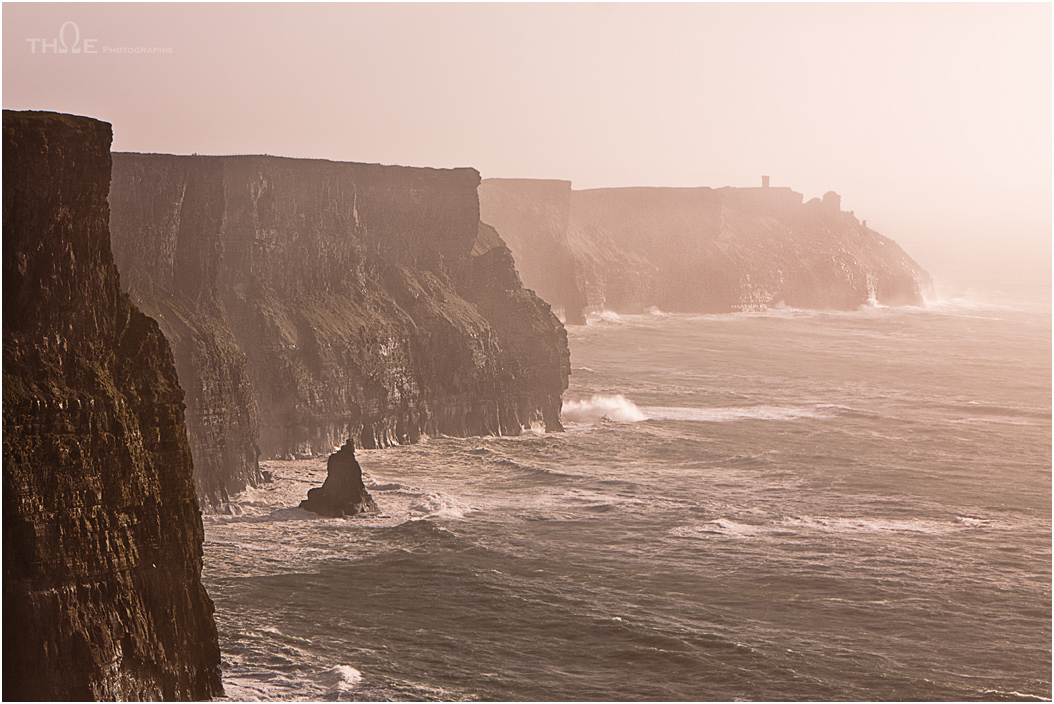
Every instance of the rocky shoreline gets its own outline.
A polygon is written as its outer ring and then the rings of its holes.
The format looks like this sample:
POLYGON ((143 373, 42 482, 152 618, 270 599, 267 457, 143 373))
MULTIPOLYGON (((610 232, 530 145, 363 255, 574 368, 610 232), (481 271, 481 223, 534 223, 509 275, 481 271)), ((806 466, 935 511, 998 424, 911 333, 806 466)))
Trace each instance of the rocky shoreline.
POLYGON ((583 323, 588 310, 729 312, 785 306, 850 309, 865 304, 919 305, 931 280, 894 242, 842 211, 836 193, 808 202, 789 189, 609 189, 575 192, 568 181, 485 180, 473 169, 430 169, 257 156, 211 157, 111 153, 109 124, 67 114, 4 111, 4 595, 5 693, 12 699, 204 699, 223 694, 213 606, 202 585, 202 506, 219 509, 235 493, 270 480, 260 459, 329 457, 325 483, 310 490, 299 507, 329 518, 376 512, 354 451, 416 442, 423 436, 519 435, 527 429, 560 431, 561 400, 571 370, 566 331, 547 299, 572 323, 583 323))

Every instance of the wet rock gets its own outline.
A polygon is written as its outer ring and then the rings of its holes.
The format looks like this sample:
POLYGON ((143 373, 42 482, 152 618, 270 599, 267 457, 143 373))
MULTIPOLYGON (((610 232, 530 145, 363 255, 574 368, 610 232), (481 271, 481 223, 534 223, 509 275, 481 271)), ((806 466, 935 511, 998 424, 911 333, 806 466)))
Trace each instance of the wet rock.
POLYGON ((330 455, 327 464, 327 477, 322 486, 310 489, 307 498, 300 503, 299 508, 327 517, 342 517, 367 512, 374 512, 378 510, 374 501, 367 491, 363 482, 361 468, 355 457, 353 444, 349 441, 337 452, 330 455))

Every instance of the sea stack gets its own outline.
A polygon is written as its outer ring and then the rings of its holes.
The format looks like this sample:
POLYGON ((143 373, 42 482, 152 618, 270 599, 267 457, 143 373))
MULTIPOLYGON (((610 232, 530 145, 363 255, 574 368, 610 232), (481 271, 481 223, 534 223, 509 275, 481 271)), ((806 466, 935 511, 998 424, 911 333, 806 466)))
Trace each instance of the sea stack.
POLYGON ((6 700, 206 699, 222 694, 219 651, 211 601, 201 583, 203 526, 195 493, 180 390, 170 348, 155 322, 140 312, 122 291, 110 248, 107 197, 110 175, 111 125, 91 119, 51 113, 3 112, 3 593, 3 692, 6 700))
POLYGON ((377 506, 365 487, 362 477, 362 470, 355 457, 353 444, 349 440, 340 450, 330 455, 327 464, 327 478, 321 487, 312 488, 308 492, 308 498, 300 503, 299 508, 327 517, 342 517, 367 512, 377 512, 377 506))

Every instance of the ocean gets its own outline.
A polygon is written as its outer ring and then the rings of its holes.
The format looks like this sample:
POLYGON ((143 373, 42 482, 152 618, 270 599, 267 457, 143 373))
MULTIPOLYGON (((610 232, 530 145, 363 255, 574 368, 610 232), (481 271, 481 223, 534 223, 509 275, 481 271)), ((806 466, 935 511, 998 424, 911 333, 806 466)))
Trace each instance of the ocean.
POLYGON ((204 581, 216 605, 226 691, 231 699, 413 700, 1034 700, 1051 698, 1051 311, 1048 285, 1039 307, 957 298, 919 308, 869 307, 852 313, 784 310, 724 315, 593 315, 586 326, 568 328, 573 373, 564 406, 565 432, 505 438, 429 438, 417 445, 356 452, 380 514, 325 520, 296 507, 326 477, 325 460, 265 461, 276 481, 234 497, 229 514, 206 515, 204 581))

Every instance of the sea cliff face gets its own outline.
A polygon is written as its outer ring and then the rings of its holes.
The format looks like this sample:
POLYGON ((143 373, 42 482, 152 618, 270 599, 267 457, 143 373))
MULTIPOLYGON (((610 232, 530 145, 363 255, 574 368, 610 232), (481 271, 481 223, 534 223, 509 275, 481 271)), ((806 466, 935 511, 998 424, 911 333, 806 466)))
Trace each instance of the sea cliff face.
POLYGON ((3 177, 3 340, 4 696, 11 700, 68 699, 202 699, 221 694, 219 653, 212 604, 201 583, 203 527, 194 488, 179 385, 169 346, 154 321, 142 314, 121 290, 109 243, 107 195, 110 173, 110 125, 89 119, 51 113, 3 112, 3 177))
POLYGON ((568 233, 572 190, 570 181, 515 179, 486 179, 478 186, 481 220, 496 228, 513 252, 518 266, 525 277, 530 273, 528 286, 546 301, 559 302, 557 307, 569 324, 581 324, 585 322, 582 312, 587 305, 583 276, 578 270, 579 262, 572 254, 568 244, 568 233))
MULTIPOLYGON (((786 188, 621 188, 568 192, 566 249, 547 247, 554 259, 570 258, 562 267, 573 269, 582 292, 551 300, 553 306, 573 308, 584 295, 586 309, 635 313, 654 306, 663 310, 706 313, 759 310, 780 305, 817 309, 853 309, 872 302, 887 305, 921 305, 932 284, 929 276, 901 248, 842 210, 836 193, 804 203, 801 195, 786 188)), ((551 220, 531 215, 550 206, 554 193, 542 197, 530 181, 486 180, 480 190, 482 211, 493 222, 505 223, 503 232, 520 262, 517 246, 528 248, 544 247, 553 238, 551 220)), ((548 281, 547 274, 530 267, 525 259, 520 269, 526 286, 548 281)))
POLYGON ((111 204, 115 258, 130 294, 158 323, 172 342, 181 381, 188 390, 188 424, 202 499, 213 503, 259 479, 256 457, 304 457, 327 454, 350 438, 363 449, 415 441, 422 435, 517 434, 536 421, 559 430, 560 395, 566 386, 569 366, 565 331, 546 303, 524 290, 501 238, 479 226, 478 173, 471 169, 438 170, 258 156, 221 157, 115 154, 111 204))

